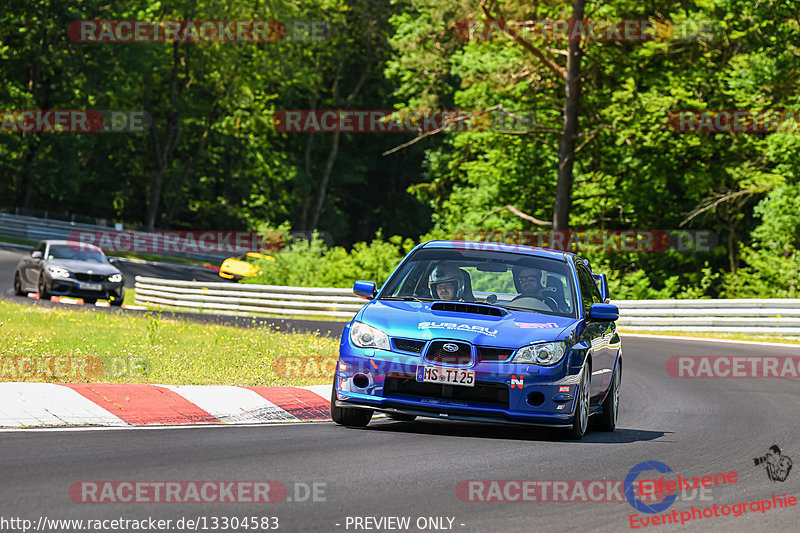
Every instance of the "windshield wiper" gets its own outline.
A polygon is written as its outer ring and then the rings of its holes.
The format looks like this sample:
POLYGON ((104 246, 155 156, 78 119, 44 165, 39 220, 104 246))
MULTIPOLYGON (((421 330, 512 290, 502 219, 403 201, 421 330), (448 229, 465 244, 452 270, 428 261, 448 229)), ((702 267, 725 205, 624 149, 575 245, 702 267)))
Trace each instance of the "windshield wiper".
POLYGON ((380 298, 381 300, 404 301, 414 301, 424 303, 429 302, 434 300, 424 300, 417 297, 411 296, 405 296, 401 297, 388 297, 380 298))

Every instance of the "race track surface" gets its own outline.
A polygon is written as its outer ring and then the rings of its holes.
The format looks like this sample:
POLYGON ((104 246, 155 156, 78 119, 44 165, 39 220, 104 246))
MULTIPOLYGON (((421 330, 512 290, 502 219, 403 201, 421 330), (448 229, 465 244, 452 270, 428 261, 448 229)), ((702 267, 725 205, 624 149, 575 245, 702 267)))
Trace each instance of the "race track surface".
MULTIPOLYGON (((798 461, 799 454, 798 379, 675 379, 666 374, 666 362, 671 355, 800 355, 797 348, 633 337, 623 337, 624 367, 619 426, 615 433, 589 433, 581 442, 564 441, 559 434, 547 430, 418 419, 412 423, 374 420, 365 430, 320 423, 242 427, 0 432, 0 517, 75 519, 103 519, 124 518, 203 519, 211 532, 213 517, 278 516, 280 532, 384 531, 434 531, 417 527, 418 517, 452 517, 453 532, 629 531, 634 510, 627 502, 470 502, 459 499, 455 490, 462 480, 623 480, 631 468, 644 461, 661 461, 686 478, 736 471, 738 482, 712 489, 702 500, 690 491, 663 513, 771 498, 771 494, 799 496, 800 474, 795 467, 784 482, 770 481, 763 466, 754 466, 753 458, 764 455, 773 443, 780 446, 784 455, 798 461), (316 501, 287 501, 265 504, 225 503, 75 503, 68 492, 73 482, 104 481, 278 481, 287 487, 289 500, 307 494, 305 487, 319 482, 316 501), (411 517, 409 529, 389 529, 369 520, 356 529, 355 517, 411 517)), ((664 531, 797 531, 798 507, 701 519, 681 525, 658 525, 640 529, 664 531)))

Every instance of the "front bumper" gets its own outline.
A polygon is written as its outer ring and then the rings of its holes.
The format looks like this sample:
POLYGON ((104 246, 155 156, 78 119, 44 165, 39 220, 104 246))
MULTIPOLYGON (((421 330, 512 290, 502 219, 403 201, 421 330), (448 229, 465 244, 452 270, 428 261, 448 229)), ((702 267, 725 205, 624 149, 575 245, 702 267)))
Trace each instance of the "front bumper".
POLYGON ((340 348, 335 381, 338 406, 367 408, 389 413, 402 413, 435 418, 564 427, 572 424, 580 374, 570 373, 566 359, 552 368, 525 363, 521 364, 482 361, 464 367, 428 361, 423 355, 411 355, 392 351, 361 349, 344 342, 340 348), (447 385, 416 381, 418 365, 445 367, 468 368, 475 371, 475 386, 447 385))
POLYGON ((50 278, 48 281, 48 290, 51 294, 59 296, 68 296, 84 298, 123 300, 124 296, 124 282, 84 282, 71 278, 50 278))

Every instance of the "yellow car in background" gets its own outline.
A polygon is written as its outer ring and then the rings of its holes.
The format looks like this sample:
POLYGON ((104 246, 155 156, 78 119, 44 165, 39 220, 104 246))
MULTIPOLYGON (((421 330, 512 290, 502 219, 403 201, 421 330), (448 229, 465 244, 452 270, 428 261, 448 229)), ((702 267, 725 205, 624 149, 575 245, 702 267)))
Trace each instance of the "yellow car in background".
POLYGON ((254 264, 256 260, 276 261, 276 259, 272 256, 256 252, 249 252, 243 255, 226 259, 220 267, 219 275, 226 279, 237 281, 245 277, 252 277, 258 275, 261 271, 258 265, 254 264))

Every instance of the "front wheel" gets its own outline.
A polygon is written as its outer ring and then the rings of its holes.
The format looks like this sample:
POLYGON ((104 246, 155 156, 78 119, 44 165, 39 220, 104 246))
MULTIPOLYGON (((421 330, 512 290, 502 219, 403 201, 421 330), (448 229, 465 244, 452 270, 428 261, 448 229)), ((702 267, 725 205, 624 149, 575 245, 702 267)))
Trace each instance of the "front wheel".
POLYGON ((619 390, 621 379, 621 367, 618 361, 615 367, 610 389, 602 405, 603 411, 601 415, 596 415, 597 429, 604 431, 614 431, 616 427, 618 417, 619 399, 619 390))
POLYGON ((373 412, 372 410, 366 409, 339 407, 336 406, 336 400, 337 398, 335 384, 332 388, 331 407, 331 417, 335 423, 346 426, 355 427, 364 427, 368 425, 371 419, 373 412))
POLYGON ((582 439, 586 432, 588 427, 588 423, 590 404, 590 368, 587 360, 581 371, 582 378, 576 396, 576 404, 572 427, 567 432, 568 437, 574 440, 578 440, 582 439))
POLYGON ((14 279, 14 294, 18 296, 23 295, 23 292, 20 277, 19 272, 15 272, 14 279))
POLYGON ((45 300, 50 298, 49 292, 48 294, 46 284, 46 279, 44 273, 42 273, 39 278, 38 287, 39 298, 45 300))

